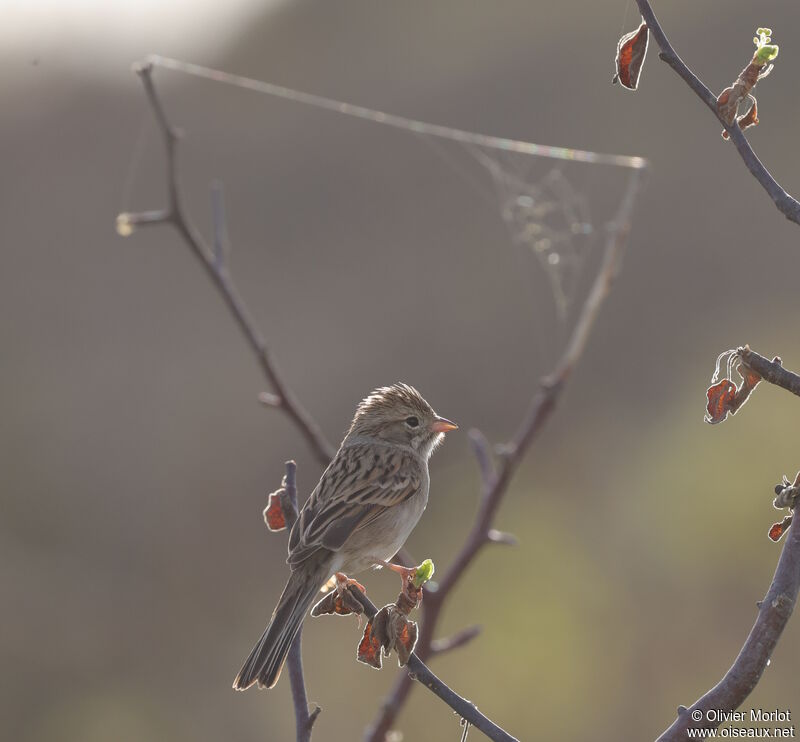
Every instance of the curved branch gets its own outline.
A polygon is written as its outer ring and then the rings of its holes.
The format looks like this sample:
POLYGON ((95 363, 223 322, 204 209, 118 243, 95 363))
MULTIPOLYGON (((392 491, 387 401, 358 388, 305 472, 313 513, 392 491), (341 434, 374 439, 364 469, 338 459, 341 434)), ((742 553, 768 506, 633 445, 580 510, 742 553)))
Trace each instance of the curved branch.
MULTIPOLYGON (((635 200, 641 186, 642 170, 632 170, 627 188, 614 222, 610 226, 602 263, 562 357, 551 374, 540 382, 538 390, 532 398, 529 409, 512 441, 501 448, 504 454, 498 469, 494 470, 485 438, 479 433, 472 433, 470 437, 481 470, 482 492, 478 514, 466 541, 435 590, 428 588, 423 602, 419 636, 415 652, 424 660, 432 656, 435 644, 434 635, 444 602, 479 552, 489 542, 507 543, 513 538, 492 529, 493 520, 515 472, 533 441, 551 415, 567 381, 583 352, 600 309, 618 272, 630 229, 635 200)), ((412 684, 409 675, 401 674, 364 737, 369 742, 384 742, 411 690, 412 684)))
MULTIPOLYGON (((678 717, 668 729, 658 738, 657 742, 670 742, 686 739, 688 728, 717 728, 723 719, 715 713, 710 720, 705 714, 709 711, 733 711, 741 705, 756 686, 794 609, 800 587, 800 527, 790 527, 770 588, 764 600, 760 602, 758 616, 736 660, 720 682, 700 698, 688 709, 682 706, 678 708, 678 717), (693 720, 692 713, 699 717, 693 720)), ((766 381, 800 396, 800 376, 783 368, 779 359, 771 361, 746 346, 737 349, 736 353, 745 365, 756 372, 766 381)))
POLYGON ((222 251, 209 249, 202 236, 187 215, 182 204, 177 161, 178 131, 170 124, 153 82, 151 63, 139 65, 135 70, 141 79, 149 102, 164 139, 167 158, 167 180, 168 208, 161 210, 119 215, 116 223, 120 234, 130 234, 136 226, 170 224, 175 227, 202 266, 233 316, 239 328, 256 357, 263 374, 273 390, 273 405, 289 417, 299 430, 322 465, 327 465, 335 452, 318 425, 304 408, 284 380, 264 339, 240 296, 224 261, 222 251))
POLYGON ((658 738, 657 742, 681 742, 687 738, 687 729, 716 728, 722 721, 719 714, 713 714, 710 721, 706 716, 708 711, 733 711, 742 704, 758 683, 794 608, 800 587, 800 528, 791 527, 770 587, 764 599, 760 604, 757 618, 736 660, 720 682, 694 703, 690 708, 679 707, 677 720, 658 738), (698 722, 691 717, 693 713, 700 717, 698 722))
POLYGON ((669 65, 686 83, 712 112, 729 135, 741 158, 751 173, 769 195, 778 209, 788 219, 800 225, 800 203, 785 191, 761 162, 737 124, 728 125, 718 113, 716 97, 709 89, 689 68, 675 51, 663 30, 648 0, 636 0, 641 14, 661 51, 659 57, 669 65))

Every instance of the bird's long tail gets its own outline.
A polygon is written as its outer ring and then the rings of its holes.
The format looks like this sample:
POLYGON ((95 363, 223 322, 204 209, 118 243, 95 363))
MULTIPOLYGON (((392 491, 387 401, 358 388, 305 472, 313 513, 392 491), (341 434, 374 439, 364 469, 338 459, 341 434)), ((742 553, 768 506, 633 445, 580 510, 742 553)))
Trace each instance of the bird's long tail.
POLYGON ((245 690, 256 683, 261 687, 272 688, 277 682, 290 647, 299 628, 316 595, 329 576, 328 564, 321 564, 314 571, 301 567, 292 572, 274 611, 269 624, 260 639, 251 652, 234 681, 233 688, 237 690, 245 690))

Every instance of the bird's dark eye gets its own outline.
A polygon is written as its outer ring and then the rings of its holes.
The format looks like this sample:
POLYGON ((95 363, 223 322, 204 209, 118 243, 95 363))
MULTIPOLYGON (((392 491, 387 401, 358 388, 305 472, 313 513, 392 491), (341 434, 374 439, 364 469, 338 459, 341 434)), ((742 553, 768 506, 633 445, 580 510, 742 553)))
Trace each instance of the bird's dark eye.
POLYGON ((418 427, 419 423, 419 419, 415 416, 411 416, 407 418, 406 418, 405 422, 409 427, 414 428, 418 427))

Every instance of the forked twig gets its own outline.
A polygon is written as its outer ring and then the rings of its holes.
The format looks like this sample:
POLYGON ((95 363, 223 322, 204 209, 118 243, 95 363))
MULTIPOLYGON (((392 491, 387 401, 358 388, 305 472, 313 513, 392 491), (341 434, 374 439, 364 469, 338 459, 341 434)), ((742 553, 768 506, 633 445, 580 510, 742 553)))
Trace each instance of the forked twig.
POLYGON ((168 204, 166 209, 120 214, 117 220, 119 234, 128 235, 138 226, 166 224, 174 226, 200 263, 225 302, 247 342, 255 354, 260 367, 272 390, 272 405, 286 414, 297 427, 322 465, 327 465, 335 452, 318 425, 302 405, 283 379, 267 344, 241 298, 219 250, 211 250, 184 210, 180 188, 177 158, 178 131, 170 124, 153 82, 151 63, 145 63, 134 68, 142 81, 149 102, 164 139, 166 151, 168 204))

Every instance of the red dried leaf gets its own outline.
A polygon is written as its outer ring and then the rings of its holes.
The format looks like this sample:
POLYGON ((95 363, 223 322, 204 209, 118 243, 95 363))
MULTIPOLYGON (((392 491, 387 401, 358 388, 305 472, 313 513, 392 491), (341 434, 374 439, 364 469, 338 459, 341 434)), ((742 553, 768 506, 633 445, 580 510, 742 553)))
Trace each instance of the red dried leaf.
POLYGON ((748 395, 758 384, 762 380, 762 376, 743 363, 741 363, 738 370, 743 379, 743 383, 741 389, 746 391, 748 395))
POLYGON ((400 666, 405 666, 408 662, 409 658, 413 651, 417 640, 418 630, 416 623, 403 618, 402 623, 398 622, 396 629, 396 634, 394 647, 397 652, 400 666))
POLYGON ((360 615, 363 611, 363 607, 360 602, 353 597, 349 590, 332 590, 325 595, 312 609, 311 614, 314 618, 321 615, 337 615, 344 616, 352 614, 360 615))
POLYGON ((270 494, 268 504, 264 512, 264 519, 270 531, 279 531, 286 528, 286 523, 281 503, 280 495, 281 489, 270 494))
POLYGON ((378 638, 374 635, 372 629, 373 624, 370 620, 366 626, 362 639, 358 646, 357 659, 361 662, 377 669, 381 669, 382 665, 382 652, 381 643, 378 638))
POLYGON ((613 79, 615 83, 619 81, 624 88, 631 90, 637 90, 642 66, 646 56, 649 39, 649 30, 644 20, 638 29, 623 36, 618 42, 616 58, 616 74, 613 79))
POLYGON ((706 421, 712 424, 716 424, 725 420, 735 399, 737 388, 729 379, 723 379, 707 389, 707 410, 706 421))
POLYGON ((770 528, 768 534, 769 538, 774 542, 778 542, 782 536, 784 532, 784 527, 782 523, 774 523, 770 528))
POLYGON ((784 517, 782 521, 778 523, 774 523, 770 528, 768 534, 769 538, 776 543, 788 529, 791 525, 793 520, 793 512, 784 517))

